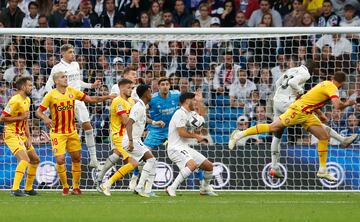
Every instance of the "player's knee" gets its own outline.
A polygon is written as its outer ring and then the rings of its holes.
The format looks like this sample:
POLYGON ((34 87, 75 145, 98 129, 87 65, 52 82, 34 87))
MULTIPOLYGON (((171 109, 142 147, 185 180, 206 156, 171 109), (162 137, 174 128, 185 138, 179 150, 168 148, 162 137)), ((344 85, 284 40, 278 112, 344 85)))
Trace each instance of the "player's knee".
POLYGON ((213 163, 208 160, 207 161, 206 159, 205 164, 203 168, 205 171, 213 171, 213 163))
POLYGON ((34 156, 36 157, 31 157, 30 159, 30 163, 34 165, 38 165, 40 162, 40 160, 38 156, 34 156))
POLYGON ((84 122, 82 125, 82 126, 85 131, 92 130, 93 128, 90 122, 84 122))
POLYGON ((194 160, 190 160, 186 163, 186 167, 187 167, 192 171, 193 171, 197 168, 196 164, 194 160))
POLYGON ((128 163, 129 163, 135 168, 137 168, 139 166, 139 162, 134 159, 130 157, 127 159, 128 163))
POLYGON ((65 157, 56 157, 56 162, 58 165, 62 165, 65 164, 65 157))

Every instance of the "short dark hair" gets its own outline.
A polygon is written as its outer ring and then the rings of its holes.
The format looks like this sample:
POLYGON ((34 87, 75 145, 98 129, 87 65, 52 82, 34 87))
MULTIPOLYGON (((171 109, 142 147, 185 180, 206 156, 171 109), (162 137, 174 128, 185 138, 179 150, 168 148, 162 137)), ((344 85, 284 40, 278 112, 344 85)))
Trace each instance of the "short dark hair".
POLYGON ((307 59, 309 60, 306 60, 305 65, 307 68, 309 73, 311 74, 315 71, 316 65, 317 65, 315 61, 311 59, 307 59))
POLYGON ((122 78, 118 83, 118 85, 119 87, 123 85, 130 84, 134 83, 130 80, 125 78, 122 78))
POLYGON ((141 85, 137 86, 136 92, 139 97, 141 98, 145 93, 149 88, 150 90, 150 86, 145 84, 139 84, 141 85))
POLYGON ((37 2, 31 2, 28 4, 28 8, 29 10, 32 5, 37 7, 38 9, 39 7, 39 6, 37 2))
POLYGON ((162 84, 161 83, 166 81, 170 83, 170 82, 169 78, 165 77, 161 77, 158 81, 158 85, 162 84))
POLYGON ((354 11, 355 11, 354 6, 350 4, 348 4, 344 6, 344 11, 351 11, 349 10, 354 11))
POLYGON ((341 71, 337 71, 337 73, 336 71, 333 77, 333 80, 337 81, 338 83, 342 83, 346 81, 346 75, 345 73, 341 71))
POLYGON ((323 3, 324 4, 325 3, 329 3, 332 7, 333 5, 331 1, 332 0, 324 0, 323 3))
POLYGON ((180 103, 183 104, 187 99, 191 99, 195 98, 195 94, 191 92, 184 92, 186 93, 182 93, 180 96, 180 103))
POLYGON ((26 83, 27 81, 31 81, 32 83, 32 78, 28 76, 26 77, 20 77, 20 78, 16 80, 15 85, 16 89, 20 90, 26 83))

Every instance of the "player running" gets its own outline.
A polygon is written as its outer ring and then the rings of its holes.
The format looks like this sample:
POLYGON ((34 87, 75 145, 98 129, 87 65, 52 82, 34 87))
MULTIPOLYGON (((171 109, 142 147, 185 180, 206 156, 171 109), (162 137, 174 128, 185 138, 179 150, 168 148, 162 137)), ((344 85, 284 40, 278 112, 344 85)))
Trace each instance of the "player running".
POLYGON ((5 122, 4 137, 4 141, 18 161, 18 164, 15 170, 15 175, 11 192, 12 196, 25 196, 29 195, 33 196, 38 194, 33 188, 33 183, 36 175, 36 171, 40 160, 32 145, 32 139, 30 134, 28 120, 30 116, 29 108, 30 106, 30 98, 33 86, 31 77, 21 77, 16 82, 17 93, 10 99, 2 113, 0 120, 5 122), (25 184, 25 193, 20 188, 20 184, 26 169, 27 167, 27 176, 25 184))
POLYGON ((204 180, 200 188, 200 194, 205 195, 217 196, 210 184, 210 180, 212 179, 213 165, 209 160, 200 153, 189 146, 189 138, 195 138, 199 142, 205 141, 204 137, 198 134, 188 131, 186 127, 191 111, 194 111, 195 94, 193 93, 187 92, 180 95, 180 102, 181 108, 178 109, 172 117, 169 125, 167 153, 172 162, 176 163, 180 171, 176 178, 171 186, 167 187, 166 191, 169 196, 176 196, 176 190, 181 183, 195 170, 199 167, 205 171, 204 180))
MULTIPOLYGON (((342 72, 336 72, 333 77, 332 81, 325 81, 321 82, 314 87, 289 106, 286 112, 282 114, 270 124, 259 124, 242 131, 235 131, 230 135, 229 148, 233 149, 238 140, 246 136, 270 132, 275 133, 279 133, 283 131, 283 129, 289 126, 300 124, 307 130, 311 132, 319 140, 318 145, 318 151, 320 166, 317 175, 320 178, 330 181, 337 181, 337 179, 327 172, 326 166, 328 147, 329 134, 320 120, 327 120, 325 114, 321 112, 320 108, 330 99, 335 109, 343 109, 356 103, 354 100, 347 100, 346 102, 342 102, 339 98, 338 94, 338 89, 342 87, 346 80, 346 74, 342 72)), ((278 157, 274 155, 274 159, 278 157)), ((302 69, 305 67, 299 67, 302 69)))
MULTIPOLYGON (((54 85, 53 77, 54 73, 63 72, 67 75, 68 83, 69 86, 78 90, 80 90, 83 88, 97 88, 101 86, 101 81, 97 80, 93 84, 89 83, 85 83, 81 74, 79 64, 75 60, 75 56, 74 47, 70 44, 63 44, 60 49, 62 57, 61 61, 52 68, 50 76, 46 84, 45 88, 46 92, 50 92, 54 85)), ((89 113, 85 104, 83 101, 75 100, 75 117, 80 123, 85 132, 85 139, 86 143, 90 156, 90 161, 89 166, 92 167, 97 168, 99 165, 96 154, 96 144, 95 144, 93 128, 90 122, 89 113)))
POLYGON ((69 195, 69 186, 67 179, 65 161, 65 156, 66 150, 70 154, 72 163, 73 189, 73 195, 81 195, 81 190, 79 189, 79 185, 81 174, 81 145, 78 133, 77 132, 75 124, 75 100, 78 100, 91 103, 97 103, 114 98, 115 96, 111 95, 105 96, 88 96, 82 92, 74 88, 68 86, 68 76, 63 72, 58 72, 52 74, 53 81, 55 84, 56 88, 47 93, 36 112, 36 116, 41 119, 50 130, 50 136, 52 143, 52 150, 56 160, 56 167, 63 189, 63 196, 69 195), (42 112, 50 108, 51 119, 42 112))

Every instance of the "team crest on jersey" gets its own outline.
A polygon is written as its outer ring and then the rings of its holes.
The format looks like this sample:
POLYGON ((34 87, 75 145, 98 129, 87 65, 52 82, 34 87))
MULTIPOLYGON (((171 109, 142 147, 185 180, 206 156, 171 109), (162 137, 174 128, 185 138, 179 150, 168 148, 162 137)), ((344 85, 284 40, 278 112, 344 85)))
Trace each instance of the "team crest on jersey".
POLYGON ((57 147, 56 149, 55 147, 53 150, 53 153, 57 153, 58 151, 57 147))
POLYGON ((290 119, 288 118, 286 118, 285 121, 286 124, 290 123, 290 119))
POLYGON ((118 111, 123 110, 122 105, 120 103, 117 108, 118 111))
POLYGON ((10 113, 11 111, 11 106, 10 105, 6 106, 5 111, 5 112, 10 113))
POLYGON ((71 93, 69 96, 70 100, 71 99, 74 97, 71 93))

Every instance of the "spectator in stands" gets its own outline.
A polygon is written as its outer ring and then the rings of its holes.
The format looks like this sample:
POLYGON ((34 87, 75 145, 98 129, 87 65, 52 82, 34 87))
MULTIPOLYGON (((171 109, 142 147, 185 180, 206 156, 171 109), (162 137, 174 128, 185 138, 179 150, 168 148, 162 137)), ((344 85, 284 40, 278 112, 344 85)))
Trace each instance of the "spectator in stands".
MULTIPOLYGON (((262 17, 261 22, 257 25, 260 27, 272 27, 273 22, 272 19, 272 14, 270 13, 264 13, 262 17)), ((263 45, 262 47, 264 47, 263 45)))
POLYGON ((196 71, 194 76, 193 76, 191 81, 190 84, 190 92, 195 92, 199 90, 203 92, 203 87, 202 89, 203 83, 203 78, 204 80, 203 71, 199 70, 201 71, 196 71))
POLYGON ((306 27, 311 27, 315 26, 315 20, 312 14, 311 14, 307 12, 305 12, 302 17, 301 21, 301 25, 299 26, 306 27))
POLYGON ((274 8, 277 12, 278 11, 282 18, 289 14, 294 10, 293 5, 293 1, 289 0, 277 0, 273 1, 273 10, 274 8))
MULTIPOLYGON (((95 104, 94 111, 90 118, 95 130, 95 139, 96 143, 109 143, 109 105, 107 101, 95 104)), ((102 96, 109 95, 109 89, 106 85, 102 85, 98 90, 96 94, 98 95, 96 96, 102 96)))
POLYGON ((217 17, 219 18, 224 10, 223 5, 223 1, 213 0, 202 0, 200 3, 200 4, 205 3, 207 3, 209 7, 210 15, 212 17, 217 17))
POLYGON ((145 58, 145 60, 147 68, 151 66, 151 65, 154 61, 155 58, 158 59, 160 58, 160 53, 158 47, 159 46, 155 43, 153 43, 148 46, 145 58))
POLYGON ((41 69, 43 70, 42 72, 47 76, 49 76, 53 67, 58 63, 59 63, 58 59, 54 54, 50 55, 52 54, 45 56, 47 57, 47 61, 45 67, 41 69))
POLYGON ((184 77, 180 77, 178 85, 179 85, 179 89, 180 93, 184 93, 189 91, 190 83, 188 78, 184 77))
POLYGON ((260 68, 261 70, 260 64, 259 57, 252 57, 254 56, 250 57, 249 58, 246 64, 247 70, 247 75, 249 80, 257 84, 259 83, 260 79, 259 74, 260 76, 260 68))
POLYGON ((34 78, 34 86, 32 92, 32 97, 31 95, 32 101, 32 105, 33 103, 34 108, 37 108, 41 103, 46 91, 45 90, 45 83, 46 85, 45 77, 42 75, 35 75, 34 78))
POLYGON ((203 65, 198 62, 198 58, 196 54, 194 53, 190 53, 190 54, 187 58, 186 63, 182 64, 181 69, 180 67, 181 73, 181 77, 191 77, 195 76, 195 72, 199 71, 203 71, 204 70, 203 65))
POLYGON ((17 56, 19 50, 18 49, 14 44, 10 44, 6 46, 4 52, 4 58, 2 64, 3 67, 6 68, 7 68, 15 64, 15 63, 17 56))
POLYGON ((160 61, 160 58, 158 57, 154 57, 153 61, 150 66, 148 70, 149 71, 152 73, 152 77, 155 79, 159 79, 160 77, 164 77, 166 76, 166 72, 163 67, 160 61))
POLYGON ((37 27, 42 28, 48 28, 49 26, 47 17, 44 15, 40 15, 38 18, 38 24, 39 26, 37 27))
POLYGON ((257 83, 257 88, 260 94, 260 99, 262 103, 262 104, 266 104, 266 102, 270 99, 270 95, 275 91, 275 89, 272 78, 270 70, 265 64, 261 69, 260 72, 260 81, 258 85, 257 83))
POLYGON ((331 34, 333 35, 328 34, 326 35, 324 35, 321 37, 319 39, 315 44, 316 47, 320 49, 325 45, 329 45, 332 49, 332 55, 336 57, 343 56, 348 53, 348 57, 346 58, 350 59, 350 56, 349 56, 352 52, 352 46, 351 42, 340 34, 331 34))
POLYGON ((140 17, 139 21, 135 26, 135 28, 149 28, 151 27, 151 23, 149 15, 148 16, 147 12, 141 12, 139 17, 140 17))
POLYGON ((9 0, 8 3, 8 7, 2 10, 0 14, 0 22, 6 27, 16 28, 20 28, 22 25, 23 18, 25 17, 25 14, 22 12, 18 6, 18 0, 9 0))
POLYGON ((244 13, 240 11, 236 13, 235 19, 235 23, 234 27, 248 27, 246 18, 244 13))
POLYGON ((322 6, 323 12, 320 16, 317 21, 317 26, 320 27, 328 27, 339 26, 341 18, 333 12, 332 3, 330 0, 324 0, 322 6))
POLYGON ((2 112, 5 107, 5 106, 12 96, 12 92, 7 85, 3 78, 0 78, 0 112, 2 112))
POLYGON ((238 73, 239 73, 240 67, 239 65, 235 64, 234 65, 232 51, 228 50, 230 51, 226 51, 225 55, 223 57, 223 61, 220 65, 215 68, 214 81, 213 79, 214 89, 219 93, 223 93, 227 94, 231 89, 232 85, 236 82, 238 73))
MULTIPOLYGON (((250 136, 244 137, 237 141, 236 145, 239 146, 244 146, 248 144, 256 143, 256 144, 260 143, 260 140, 258 139, 258 135, 252 135, 250 136)), ((246 116, 239 116, 237 120, 237 129, 241 131, 245 130, 250 127, 250 122, 248 117, 246 116)))
MULTIPOLYGON (((105 0, 105 8, 100 16, 99 21, 100 19, 100 26, 105 28, 114 27, 116 23, 122 20, 122 17, 115 8, 115 4, 114 0, 105 0)), ((132 27, 133 27, 136 25, 134 24, 132 27)), ((136 17, 137 19, 137 16, 136 17)))
POLYGON ((169 76, 170 86, 170 90, 180 90, 179 86, 180 76, 179 78, 180 74, 177 72, 175 73, 171 73, 169 76))
POLYGON ((5 70, 4 75, 3 77, 6 82, 11 83, 12 83, 16 76, 30 76, 30 73, 27 71, 26 66, 26 61, 24 57, 19 57, 16 59, 15 66, 11 66, 11 67, 5 70))
POLYGON ((345 5, 344 10, 344 16, 341 18, 340 25, 341 26, 345 27, 350 26, 357 27, 355 26, 360 26, 360 20, 358 16, 356 14, 356 10, 352 5, 348 4, 349 5, 345 5))
POLYGON ((201 27, 210 27, 211 17, 209 14, 209 7, 207 3, 201 3, 199 7, 199 15, 196 17, 199 22, 201 27))
POLYGON ((22 28, 35 28, 39 26, 38 21, 39 16, 38 11, 38 4, 35 2, 30 2, 28 5, 29 14, 25 16, 22 22, 22 28))
POLYGON ((164 27, 168 28, 172 28, 176 26, 175 25, 173 22, 173 16, 171 12, 169 11, 164 11, 162 17, 164 27))
POLYGON ((302 1, 300 0, 295 0, 292 2, 292 6, 293 10, 288 13, 284 16, 283 22, 283 26, 288 27, 297 27, 302 26, 301 23, 304 13, 304 12, 301 7, 302 5, 302 1))
POLYGON ((273 79, 273 82, 276 82, 280 77, 286 70, 287 69, 286 64, 285 55, 281 53, 277 55, 277 66, 273 67, 271 70, 272 75, 273 79))
POLYGON ((60 27, 60 24, 61 22, 64 18, 68 10, 67 11, 67 7, 68 1, 66 0, 59 0, 58 7, 55 7, 55 9, 48 18, 49 27, 60 27))
POLYGON ((250 92, 250 95, 248 99, 245 104, 244 109, 244 113, 251 118, 251 119, 255 117, 255 108, 262 104, 260 104, 260 94, 258 90, 254 90, 250 92))
POLYGON ((153 1, 151 5, 150 12, 149 10, 150 21, 151 25, 150 26, 154 28, 163 23, 162 18, 162 14, 163 14, 161 10, 160 9, 160 5, 158 1, 153 1))
POLYGON ((33 61, 31 69, 30 72, 31 70, 31 75, 34 77, 40 75, 41 75, 41 68, 39 64, 40 63, 34 62, 33 61))
POLYGON ((324 45, 321 49, 321 53, 319 58, 316 58, 316 60, 318 59, 320 63, 320 67, 318 79, 319 80, 315 81, 313 81, 312 84, 316 84, 317 81, 321 81, 327 80, 328 76, 332 75, 335 71, 335 58, 332 54, 332 48, 328 45, 324 45))
POLYGON ((309 13, 315 18, 319 17, 323 11, 323 5, 322 7, 323 1, 324 0, 303 0, 303 4, 302 8, 308 13, 309 13))
POLYGON ((49 37, 50 38, 46 38, 43 42, 42 40, 42 46, 40 49, 41 52, 39 56, 40 64, 40 65, 42 68, 46 68, 47 60, 48 60, 48 56, 53 55, 57 52, 55 44, 54 39, 49 37))
POLYGON ((192 22, 192 17, 190 13, 185 9, 185 5, 183 0, 176 0, 175 3, 175 10, 173 13, 173 20, 175 27, 190 27, 192 22))
POLYGON ((123 72, 125 67, 124 64, 124 59, 121 57, 117 57, 113 59, 112 64, 112 75, 111 75, 115 80, 116 83, 123 78, 123 72))
POLYGON ((270 0, 261 0, 260 3, 260 9, 254 11, 251 16, 248 22, 248 26, 253 27, 255 27, 259 25, 260 24, 264 13, 270 13, 272 14, 273 22, 272 26, 275 27, 280 27, 282 26, 282 22, 281 15, 276 10, 272 9, 271 10, 271 5, 270 0))
POLYGON ((212 91, 213 93, 213 82, 215 71, 211 69, 209 69, 205 71, 205 77, 203 77, 202 85, 202 89, 204 101, 205 104, 208 105, 210 104, 211 94, 212 91))
POLYGON ((236 9, 233 0, 226 0, 224 3, 224 7, 223 5, 224 10, 220 17, 221 21, 221 26, 224 27, 232 27, 235 25, 235 21, 236 9))
POLYGON ((95 27, 100 26, 100 24, 99 17, 97 13, 93 11, 93 7, 90 0, 81 0, 79 8, 79 12, 80 10, 84 15, 83 19, 89 19, 91 26, 91 27, 95 27))
POLYGON ((168 42, 169 46, 169 53, 167 56, 163 56, 161 59, 162 63, 165 65, 166 75, 166 76, 170 76, 170 75, 175 73, 181 65, 183 62, 181 52, 181 42, 179 42, 175 40, 176 41, 170 41, 168 42))
MULTIPOLYGON (((256 84, 251 81, 247 79, 247 74, 246 70, 242 69, 239 69, 237 73, 239 75, 238 76, 235 80, 230 86, 229 94, 230 98, 230 106, 233 107, 244 107, 246 102, 250 95, 251 91, 256 90, 256 84)), ((216 75, 214 78, 214 88, 215 86, 215 81, 216 75)))
POLYGON ((344 17, 345 15, 345 6, 348 5, 352 5, 353 8, 359 10, 360 8, 360 2, 357 0, 331 0, 331 1, 333 5, 333 11, 338 15, 341 17, 344 17))
POLYGON ((136 23, 140 20, 139 18, 140 12, 148 10, 150 5, 150 1, 146 0, 131 0, 131 3, 126 5, 125 10, 125 14, 124 18, 126 26, 127 27, 132 28, 130 27, 135 27, 136 23))
POLYGON ((333 129, 338 132, 342 131, 346 126, 348 124, 344 121, 343 116, 344 118, 343 113, 341 110, 333 108, 329 119, 329 122, 326 124, 333 129))
POLYGON ((70 28, 73 27, 90 28, 91 26, 91 22, 89 18, 87 17, 85 17, 85 15, 83 11, 77 11, 76 14, 73 14, 72 11, 68 10, 65 15, 63 19, 61 21, 59 25, 59 27, 63 28, 70 27, 70 28))
MULTIPOLYGON (((255 108, 255 116, 252 120, 251 122, 251 126, 254 126, 258 124, 268 124, 272 122, 272 120, 266 116, 266 110, 265 106, 260 105, 255 108)), ((272 135, 268 133, 258 134, 258 139, 262 142, 270 142, 272 138, 272 135)))
POLYGON ((132 49, 131 51, 131 55, 128 59, 126 63, 127 66, 131 65, 130 64, 134 65, 137 69, 137 71, 144 72, 146 70, 146 66, 140 59, 139 51, 136 49, 132 49))
MULTIPOLYGON (((344 136, 349 136, 355 134, 359 135, 360 133, 359 119, 358 118, 355 114, 352 114, 348 116, 348 119, 347 128, 341 131, 341 134, 344 136)), ((359 136, 353 144, 356 145, 360 145, 360 139, 359 136)))

